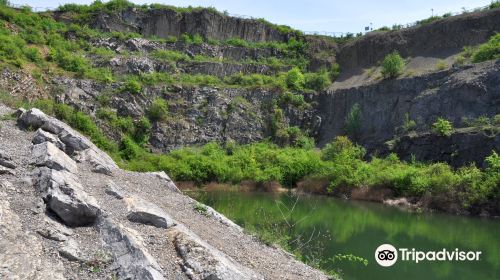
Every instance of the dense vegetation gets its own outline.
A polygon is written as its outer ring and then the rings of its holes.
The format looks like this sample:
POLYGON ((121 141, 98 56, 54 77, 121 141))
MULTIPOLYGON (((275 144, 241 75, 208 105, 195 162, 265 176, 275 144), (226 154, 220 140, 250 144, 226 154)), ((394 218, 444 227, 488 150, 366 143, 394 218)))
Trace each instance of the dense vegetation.
MULTIPOLYGON (((135 54, 125 53, 116 53, 112 50, 93 46, 90 42, 98 38, 114 38, 118 40, 141 37, 139 34, 114 32, 108 33, 91 29, 86 26, 56 22, 47 14, 32 13, 29 6, 19 10, 0 4, 0 63, 29 71, 43 82, 43 77, 55 75, 74 76, 80 78, 87 78, 106 83, 121 83, 121 92, 141 93, 144 86, 152 86, 160 84, 205 85, 227 87, 260 87, 285 91, 324 90, 338 74, 339 70, 338 66, 329 70, 325 69, 315 73, 304 73, 308 64, 305 52, 307 46, 304 40, 292 38, 286 42, 272 42, 254 43, 235 38, 222 42, 204 38, 196 34, 184 34, 179 38, 160 39, 150 38, 165 43, 181 40, 184 44, 220 44, 238 46, 249 48, 270 48, 282 54, 281 58, 273 57, 250 60, 234 61, 199 55, 193 57, 179 51, 171 50, 158 50, 149 54, 152 58, 170 63, 173 73, 160 72, 146 73, 138 75, 115 75, 109 68, 95 67, 96 61, 108 61, 115 56, 125 58, 135 54), (217 62, 264 65, 268 66, 277 74, 235 74, 222 79, 215 76, 199 74, 179 73, 175 70, 179 62, 217 62), (291 84, 294 76, 304 76, 306 80, 291 84)), ((111 1, 104 4, 97 2, 89 6, 68 5, 63 7, 63 10, 84 15, 78 12, 82 9, 89 9, 89 14, 100 9, 110 10, 128 7, 127 1, 111 1)))
POLYGON ((403 59, 399 54, 397 51, 395 51, 391 53, 387 55, 386 55, 382 63, 382 74, 384 77, 388 77, 392 78, 396 77, 401 74, 403 70, 405 65, 405 61, 403 59))
MULTIPOLYGON (((36 101, 31 104, 13 103, 4 95, 1 101, 13 106, 37 107, 61 119, 90 137, 97 146, 106 151, 124 168, 139 171, 154 171, 163 170, 178 181, 192 181, 200 185, 211 182, 237 184, 243 181, 251 181, 258 187, 270 182, 277 182, 286 187, 294 187, 301 181, 315 181, 328 182, 319 190, 311 183, 312 191, 328 192, 363 187, 383 187, 392 189, 397 195, 418 197, 431 193, 436 198, 445 196, 454 197, 466 208, 500 198, 500 156, 493 151, 491 155, 485 159, 486 167, 483 171, 472 164, 455 170, 445 163, 426 163, 401 161, 395 154, 384 157, 373 157, 367 161, 364 148, 352 142, 345 136, 340 136, 320 150, 315 149, 313 144, 302 145, 300 141, 282 147, 267 141, 246 145, 209 143, 200 147, 187 147, 164 154, 153 154, 142 145, 147 142, 151 123, 146 117, 135 121, 130 118, 117 117, 114 112, 103 110, 98 111, 99 117, 108 121, 110 126, 120 131, 123 135, 122 140, 118 143, 108 138, 89 116, 66 105, 44 100, 36 101)), ((157 100, 152 104, 149 115, 160 119, 166 112, 164 101, 157 100)), ((446 135, 449 129, 447 121, 440 118, 433 126, 440 135, 446 135)), ((499 120, 495 117, 487 121, 488 125, 499 120)), ((487 122, 482 120, 466 120, 470 122, 487 122)))

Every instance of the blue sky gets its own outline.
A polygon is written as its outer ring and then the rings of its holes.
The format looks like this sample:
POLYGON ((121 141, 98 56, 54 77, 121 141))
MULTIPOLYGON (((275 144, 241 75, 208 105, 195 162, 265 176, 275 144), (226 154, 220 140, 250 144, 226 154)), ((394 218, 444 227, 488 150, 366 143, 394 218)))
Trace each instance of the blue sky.
MULTIPOLYGON (((376 1, 370 0, 311 0, 307 1, 289 0, 171 0, 146 1, 142 0, 131 0, 136 4, 152 3, 160 3, 178 6, 212 6, 222 11, 226 10, 230 13, 264 18, 274 23, 285 24, 300 30, 305 31, 350 32, 357 33, 372 22, 374 29, 384 26, 391 26, 396 23, 408 23, 431 16, 431 8, 435 14, 441 15, 447 12, 459 12, 464 8, 473 8, 488 5, 492 0, 380 0, 376 1)), ((93 1, 77 0, 10 0, 15 4, 27 4, 33 7, 55 7, 65 3, 73 3, 88 4, 93 1)))

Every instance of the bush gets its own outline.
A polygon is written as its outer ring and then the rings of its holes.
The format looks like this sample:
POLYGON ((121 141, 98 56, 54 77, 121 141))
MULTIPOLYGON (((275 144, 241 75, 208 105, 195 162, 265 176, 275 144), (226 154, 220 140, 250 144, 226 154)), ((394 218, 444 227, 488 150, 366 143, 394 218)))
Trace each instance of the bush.
POLYGON ((305 87, 316 91, 321 91, 328 87, 331 83, 331 81, 329 75, 327 71, 323 69, 317 73, 307 73, 304 75, 305 79, 305 87))
POLYGON ((439 60, 436 64, 436 69, 439 70, 444 70, 447 68, 447 64, 446 61, 442 60, 439 60))
POLYGON ((403 59, 396 50, 390 54, 386 55, 383 61, 382 66, 382 75, 385 77, 392 77, 390 78, 396 77, 401 74, 405 65, 405 63, 403 59))
POLYGON ((331 67, 330 72, 330 77, 331 81, 335 81, 340 74, 341 71, 340 66, 338 63, 334 63, 331 67))
POLYGON ((302 73, 299 68, 295 67, 290 70, 287 73, 285 78, 285 82, 288 88, 299 91, 303 89, 305 83, 305 79, 303 74, 302 73))
POLYGON ((327 144, 321 151, 321 159, 327 161, 333 161, 337 158, 342 156, 343 157, 347 157, 353 159, 362 159, 366 152, 364 148, 351 142, 348 137, 344 136, 337 136, 332 142, 327 144))
POLYGON ((362 115, 360 107, 358 103, 355 103, 351 108, 349 112, 346 117, 346 130, 347 134, 354 138, 357 137, 360 132, 361 128, 361 125, 362 115))
POLYGON ((500 125, 500 114, 496 114, 498 115, 495 115, 492 119, 493 124, 498 125, 500 125))
POLYGON ((500 58, 500 33, 497 33, 490 38, 488 42, 479 46, 476 51, 473 52, 472 57, 472 61, 476 63, 477 62, 482 62, 487 60, 498 59, 500 58))
POLYGON ((436 122, 432 124, 432 131, 436 134, 442 136, 449 136, 453 133, 454 129, 452 123, 449 121, 443 118, 439 117, 436 121, 436 122))
POLYGON ((246 41, 242 39, 238 38, 230 38, 225 41, 226 44, 229 45, 241 47, 249 47, 249 43, 246 41))
POLYGON ((126 81, 122 87, 121 91, 124 92, 126 92, 134 94, 140 94, 142 90, 142 86, 140 82, 138 80, 131 78, 126 81))
POLYGON ((490 5, 489 4, 489 9, 493 9, 500 8, 500 1, 496 0, 497 1, 492 1, 490 5))
POLYGON ((178 51, 166 50, 156 50, 151 53, 152 57, 163 60, 170 61, 186 61, 190 60, 189 56, 185 54, 178 51))
POLYGON ((416 122, 413 120, 411 120, 408 113, 406 113, 405 116, 404 121, 402 127, 403 132, 407 133, 408 132, 413 131, 416 127, 416 122))
POLYGON ((287 92, 280 94, 278 101, 281 106, 293 105, 295 107, 302 109, 306 108, 309 104, 304 100, 304 96, 301 94, 294 94, 290 92, 287 92))
POLYGON ((160 98, 156 98, 152 103, 150 107, 149 106, 148 114, 151 120, 156 121, 164 120, 168 114, 168 105, 167 103, 164 99, 160 98))
POLYGON ((181 41, 187 44, 201 45, 204 41, 202 36, 198 34, 193 34, 195 35, 185 33, 181 35, 181 41))
POLYGON ((135 124, 133 135, 133 137, 134 141, 140 145, 141 145, 147 142, 149 138, 150 133, 152 126, 149 120, 145 117, 141 117, 135 124))

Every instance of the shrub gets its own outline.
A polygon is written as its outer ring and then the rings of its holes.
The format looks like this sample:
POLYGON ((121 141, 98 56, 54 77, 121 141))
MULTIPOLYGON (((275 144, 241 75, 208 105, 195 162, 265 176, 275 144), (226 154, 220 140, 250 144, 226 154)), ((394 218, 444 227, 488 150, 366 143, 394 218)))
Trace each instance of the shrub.
POLYGON ((447 68, 447 64, 446 61, 442 60, 439 60, 436 64, 436 69, 439 70, 444 70, 447 68))
POLYGON ((186 44, 190 44, 199 45, 203 43, 204 41, 202 36, 198 34, 190 35, 192 34, 190 34, 185 33, 181 35, 181 41, 185 43, 186 44))
POLYGON ((321 91, 328 87, 331 83, 328 72, 327 71, 323 69, 317 73, 307 73, 304 75, 305 79, 305 87, 309 89, 312 89, 317 91, 321 91))
POLYGON ((487 43, 480 45, 477 49, 472 55, 472 61, 475 62, 480 62, 488 60, 496 59, 500 59, 500 33, 497 33, 491 37, 487 43))
POLYGON ((149 106, 148 114, 151 120, 155 121, 164 120, 168 113, 168 105, 166 101, 165 100, 161 98, 156 98, 152 103, 150 107, 149 106))
POLYGON ((140 82, 137 79, 131 78, 127 80, 122 87, 121 91, 124 92, 128 92, 134 94, 140 94, 142 90, 142 86, 140 82))
POLYGON ((150 131, 152 127, 152 126, 149 120, 145 117, 141 117, 135 124, 133 136, 133 138, 135 142, 141 145, 147 142, 149 138, 150 131))
POLYGON ((494 116, 492 120, 495 125, 500 125, 500 114, 498 114, 494 116))
POLYGON ((246 41, 242 39, 238 38, 230 38, 225 41, 226 44, 229 45, 241 47, 249 47, 249 43, 246 41))
POLYGON ((346 131, 349 135, 353 137, 357 137, 360 132, 361 128, 361 125, 362 115, 360 107, 358 103, 355 103, 351 108, 349 112, 346 117, 346 131))
POLYGON ((302 108, 302 109, 308 106, 309 104, 304 100, 304 96, 301 94, 294 94, 290 92, 287 92, 280 94, 279 99, 278 101, 280 105, 284 106, 288 105, 292 105, 298 108, 302 108))
POLYGON ((364 148, 351 142, 347 136, 336 136, 333 141, 325 145, 325 146, 321 151, 321 159, 327 161, 332 161, 341 156, 347 157, 353 159, 362 159, 366 152, 364 148))
POLYGON ((496 0, 497 1, 492 1, 490 5, 489 4, 489 9, 493 9, 500 8, 500 1, 496 0))
POLYGON ((126 136, 124 136, 120 144, 120 156, 128 161, 137 157, 141 154, 141 147, 134 142, 130 137, 126 136))
POLYGON ((382 73, 384 77, 392 77, 390 78, 396 77, 401 74, 405 65, 405 63, 403 59, 396 50, 390 54, 386 55, 383 61, 382 66, 382 73))
POLYGON ((432 124, 432 131, 436 134, 442 136, 449 136, 453 133, 454 129, 452 123, 449 121, 443 118, 439 117, 436 121, 436 122, 432 124))
POLYGON ((287 72, 285 80, 287 87, 291 89, 299 91, 303 89, 305 81, 304 75, 302 73, 299 68, 295 67, 293 68, 287 72))
POLYGON ((37 48, 31 47, 27 48, 25 48, 24 51, 25 56, 31 61, 38 64, 39 62, 40 64, 43 60, 37 48))
POLYGON ((151 53, 152 57, 163 60, 170 61, 186 61, 190 59, 188 55, 185 54, 178 51, 166 50, 156 50, 151 53))
POLYGON ((339 76, 341 71, 340 66, 338 63, 334 63, 331 67, 330 72, 330 77, 331 81, 332 81, 336 80, 338 76, 339 76))

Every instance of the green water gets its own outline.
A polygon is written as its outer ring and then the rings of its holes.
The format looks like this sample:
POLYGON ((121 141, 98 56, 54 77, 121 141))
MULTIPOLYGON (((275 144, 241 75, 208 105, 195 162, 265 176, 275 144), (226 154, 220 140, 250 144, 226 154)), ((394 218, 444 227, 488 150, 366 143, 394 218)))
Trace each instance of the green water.
POLYGON ((318 263, 325 269, 336 268, 345 279, 500 279, 500 220, 463 217, 443 214, 425 214, 411 213, 376 203, 338 200, 330 197, 314 196, 303 196, 297 197, 286 194, 275 195, 267 193, 217 192, 195 192, 190 195, 221 212, 241 226, 254 229, 264 229, 275 234, 286 234, 292 237, 287 243, 293 249, 297 249, 305 258, 318 263), (475 262, 466 261, 428 262, 415 263, 399 261, 391 267, 381 267, 375 261, 374 252, 377 247, 385 243, 393 244, 396 248, 415 248, 423 251, 449 249, 483 251, 480 260, 475 262), (366 266, 359 262, 339 261, 332 263, 329 259, 337 254, 351 254, 365 258, 370 263, 366 266), (297 242, 297 236, 302 236, 297 242))

